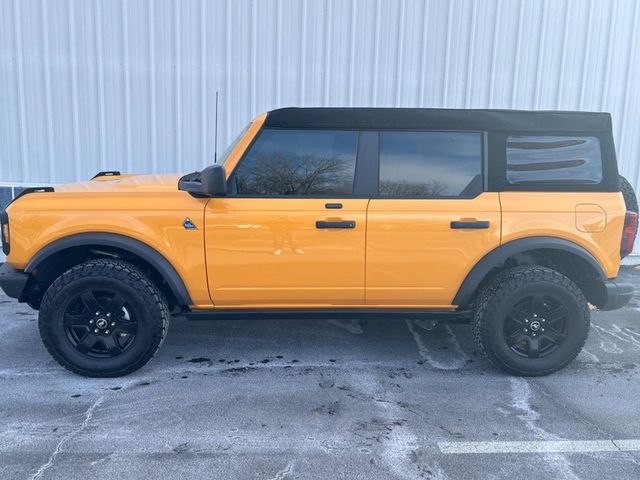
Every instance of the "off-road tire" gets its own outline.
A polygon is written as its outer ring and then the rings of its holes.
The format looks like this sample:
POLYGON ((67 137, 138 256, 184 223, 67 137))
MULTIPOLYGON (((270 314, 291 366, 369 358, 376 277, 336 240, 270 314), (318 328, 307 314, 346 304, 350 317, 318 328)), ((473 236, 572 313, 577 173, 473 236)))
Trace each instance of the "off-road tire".
POLYGON ((577 285, 566 276, 549 268, 538 266, 517 266, 497 275, 480 293, 472 319, 471 326, 478 350, 495 366, 511 374, 521 376, 541 376, 550 374, 563 368, 573 361, 585 344, 590 329, 590 314, 586 299, 577 285), (524 358, 513 352, 508 345, 503 332, 508 313, 523 295, 535 295, 542 293, 551 293, 562 300, 561 305, 567 309, 567 332, 563 343, 554 351, 547 356, 539 358, 524 358))
POLYGON ((619 177, 619 187, 624 199, 627 211, 639 212, 638 201, 637 197, 633 188, 629 181, 621 175, 619 177))
POLYGON ((40 305, 39 318, 39 332, 45 346, 54 359, 68 370, 80 375, 90 377, 114 377, 126 375, 144 366, 155 354, 163 342, 169 323, 169 309, 165 297, 153 282, 137 267, 127 262, 113 259, 95 259, 71 268, 54 281, 45 294, 40 305), (63 316, 69 303, 84 290, 94 288, 100 290, 113 291, 125 300, 135 316, 138 327, 129 349, 115 357, 107 358, 91 358, 76 350, 68 337, 63 324, 63 316))

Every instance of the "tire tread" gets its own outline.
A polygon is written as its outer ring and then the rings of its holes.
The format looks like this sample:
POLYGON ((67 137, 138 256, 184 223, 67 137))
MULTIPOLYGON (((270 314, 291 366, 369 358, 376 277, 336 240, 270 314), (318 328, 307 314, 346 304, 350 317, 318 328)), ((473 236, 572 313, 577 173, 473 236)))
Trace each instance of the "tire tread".
POLYGON ((87 377, 114 377, 126 375, 144 366, 150 359, 154 357, 164 340, 169 324, 169 308, 165 297, 148 276, 133 264, 119 259, 94 259, 73 267, 56 279, 45 293, 40 307, 39 324, 39 332, 46 349, 57 362, 68 370, 76 374, 87 377), (49 337, 45 320, 48 313, 54 306, 55 299, 64 287, 71 283, 89 277, 105 277, 114 279, 124 283, 139 294, 146 304, 148 311, 160 311, 160 318, 153 322, 152 340, 148 350, 134 362, 121 369, 105 372, 87 370, 78 367, 68 361, 57 350, 49 337))
POLYGON ((572 362, 582 349, 587 340, 590 324, 590 314, 586 298, 578 286, 566 276, 548 267, 523 265, 514 267, 497 275, 480 293, 471 323, 472 333, 479 352, 484 356, 496 367, 518 376, 544 376, 560 370, 572 362), (491 345, 489 327, 493 314, 497 310, 498 304, 508 293, 528 283, 537 281, 546 281, 554 283, 568 290, 576 299, 582 307, 582 314, 584 325, 583 333, 578 346, 563 362, 543 370, 526 370, 509 365, 497 356, 491 345))

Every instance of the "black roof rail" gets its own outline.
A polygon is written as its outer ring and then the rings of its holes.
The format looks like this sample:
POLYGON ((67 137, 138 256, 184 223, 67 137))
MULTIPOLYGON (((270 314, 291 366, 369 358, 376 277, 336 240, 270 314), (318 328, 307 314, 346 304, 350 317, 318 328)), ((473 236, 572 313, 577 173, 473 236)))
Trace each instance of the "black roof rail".
POLYGON ((122 172, 118 171, 101 171, 92 177, 91 180, 95 179, 99 177, 108 176, 120 176, 122 172))

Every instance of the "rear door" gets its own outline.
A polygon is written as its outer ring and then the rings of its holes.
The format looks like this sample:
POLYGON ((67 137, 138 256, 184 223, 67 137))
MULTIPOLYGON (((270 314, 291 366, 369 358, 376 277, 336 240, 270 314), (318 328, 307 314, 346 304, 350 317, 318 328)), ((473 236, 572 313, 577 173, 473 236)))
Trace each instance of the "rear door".
POLYGON ((367 196, 359 196, 361 175, 359 157, 363 150, 358 147, 366 133, 344 130, 278 129, 262 130, 230 177, 231 192, 227 197, 211 199, 206 208, 206 250, 209 287, 215 307, 305 307, 364 304, 365 246, 367 196))
POLYGON ((379 137, 378 194, 370 201, 367 213, 367 237, 366 304, 414 307, 449 308, 458 289, 469 271, 482 257, 500 244, 501 216, 498 192, 484 192, 485 135, 481 132, 438 131, 381 131, 379 137))

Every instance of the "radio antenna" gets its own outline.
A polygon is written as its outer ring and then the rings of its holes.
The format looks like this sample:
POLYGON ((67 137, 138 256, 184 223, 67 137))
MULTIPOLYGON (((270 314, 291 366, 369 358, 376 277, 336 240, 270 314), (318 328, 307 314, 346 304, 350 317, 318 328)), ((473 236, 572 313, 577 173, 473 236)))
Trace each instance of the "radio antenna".
POLYGON ((217 143, 218 121, 218 91, 216 91, 215 98, 215 115, 214 136, 214 163, 217 163, 217 143))

